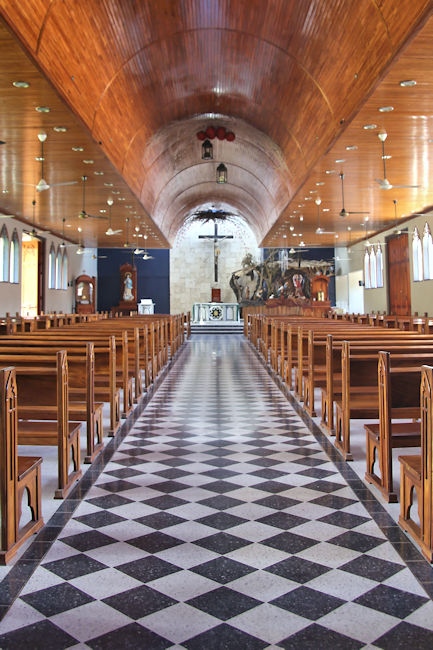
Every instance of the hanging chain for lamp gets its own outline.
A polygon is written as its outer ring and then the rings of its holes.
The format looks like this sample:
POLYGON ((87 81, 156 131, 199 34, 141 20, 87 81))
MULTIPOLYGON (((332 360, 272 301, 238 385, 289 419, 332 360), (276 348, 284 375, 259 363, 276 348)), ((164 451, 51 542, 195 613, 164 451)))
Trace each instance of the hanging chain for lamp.
POLYGON ((318 209, 317 222, 316 234, 321 234, 323 229, 321 228, 320 223, 320 210, 321 200, 319 197, 315 199, 315 203, 316 203, 318 209))
POLYGON ((35 215, 36 201, 34 198, 32 201, 33 223, 33 230, 35 230, 35 215))
POLYGON ((124 245, 125 248, 129 248, 129 217, 125 218, 126 226, 126 241, 124 245))
POLYGON ((109 231, 110 235, 112 232, 111 215, 111 211, 113 203, 114 202, 112 198, 107 199, 107 201, 109 208, 109 226, 107 230, 107 234, 109 231))

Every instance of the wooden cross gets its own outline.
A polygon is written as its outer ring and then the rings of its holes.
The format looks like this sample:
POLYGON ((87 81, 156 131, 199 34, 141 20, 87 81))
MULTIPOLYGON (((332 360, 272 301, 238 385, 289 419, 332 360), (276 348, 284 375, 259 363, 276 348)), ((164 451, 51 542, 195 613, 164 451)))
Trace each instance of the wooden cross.
POLYGON ((218 224, 216 220, 214 222, 214 235, 199 235, 199 238, 204 239, 209 239, 213 240, 214 244, 214 281, 218 283, 218 257, 217 246, 218 240, 228 239, 232 239, 234 235, 218 235, 218 224))

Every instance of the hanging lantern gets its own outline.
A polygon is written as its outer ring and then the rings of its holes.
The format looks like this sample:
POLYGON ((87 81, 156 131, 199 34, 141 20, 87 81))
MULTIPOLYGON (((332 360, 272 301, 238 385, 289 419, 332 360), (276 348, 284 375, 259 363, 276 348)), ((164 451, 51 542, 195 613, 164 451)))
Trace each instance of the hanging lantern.
POLYGON ((205 160, 212 160, 213 158, 213 146, 211 142, 207 139, 203 142, 202 147, 202 159, 205 160))
POLYGON ((217 167, 216 174, 216 182, 222 184, 227 183, 227 167, 222 163, 217 167))

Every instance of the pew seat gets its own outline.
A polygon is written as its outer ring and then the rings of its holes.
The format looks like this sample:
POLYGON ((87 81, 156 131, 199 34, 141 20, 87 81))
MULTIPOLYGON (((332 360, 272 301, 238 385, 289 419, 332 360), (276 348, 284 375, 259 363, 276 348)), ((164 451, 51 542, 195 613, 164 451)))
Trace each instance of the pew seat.
MULTIPOLYGON (((57 420, 57 406, 53 405, 33 405, 27 406, 19 407, 18 411, 19 417, 23 420, 37 420, 41 419, 48 420, 57 420)), ((103 433, 103 409, 104 403, 94 403, 93 418, 93 434, 95 438, 95 444, 98 453, 100 443, 102 443, 103 433)), ((88 410, 86 402, 73 401, 69 401, 69 415, 74 421, 87 422, 88 410)), ((86 455, 84 462, 88 464, 93 461, 93 456, 86 455)), ((69 389, 70 394, 73 389, 69 389)))

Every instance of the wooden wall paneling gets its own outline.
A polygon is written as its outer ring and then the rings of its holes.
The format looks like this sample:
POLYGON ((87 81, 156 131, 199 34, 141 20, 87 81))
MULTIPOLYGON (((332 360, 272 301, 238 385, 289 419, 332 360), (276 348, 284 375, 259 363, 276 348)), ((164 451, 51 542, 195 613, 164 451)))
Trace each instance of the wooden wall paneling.
MULTIPOLYGON (((265 157, 257 163, 257 174, 273 189, 274 205, 266 210, 263 244, 270 245, 281 241, 270 226, 280 213, 277 228, 287 221, 299 200, 298 187, 304 195, 314 168, 330 148, 333 154, 346 139, 346 124, 351 121, 395 56, 431 12, 430 0, 415 0, 397 4, 380 2, 343 0, 310 1, 272 0, 267 4, 256 0, 224 1, 203 5, 196 0, 175 3, 168 0, 152 0, 120 3, 116 0, 54 2, 27 0, 25 10, 13 0, 0 0, 0 11, 67 103, 101 145, 93 150, 104 152, 142 202, 148 224, 150 215, 161 223, 162 215, 153 213, 152 195, 142 188, 154 180, 154 170, 147 165, 146 149, 174 122, 209 113, 231 117, 235 124, 246 122, 268 136, 267 153, 278 148, 290 174, 285 177, 265 157)), ((378 149, 376 140, 352 171, 351 204, 366 200, 371 211, 377 213, 384 204, 372 190, 364 200, 365 188, 370 184, 372 151, 378 149)), ((303 228, 311 243, 333 244, 333 236, 315 237, 314 208, 308 206, 303 228)), ((85 236, 89 242, 104 241, 104 223, 87 224, 85 236)), ((168 187, 180 168, 168 165, 162 168, 162 187, 168 187)), ((180 226, 179 212, 172 211, 164 219, 166 233, 180 226)), ((238 149, 232 164, 242 168, 252 148, 238 149)), ((329 187, 329 202, 338 207, 339 186, 334 181, 329 187)), ((323 217, 325 226, 341 229, 337 212, 323 217)), ((203 199, 213 200, 226 189, 213 187, 203 199)), ((261 185, 257 184, 254 197, 260 204, 261 185)), ((411 129, 401 120, 401 128, 406 135, 411 129)), ((169 159, 173 143, 166 141, 169 159)), ((169 245, 161 233, 157 234, 164 245, 169 245)), ((99 209, 89 197, 91 209, 99 209)), ((58 223, 59 214, 48 219, 58 223)), ((59 201, 57 211, 67 202, 59 201)))

